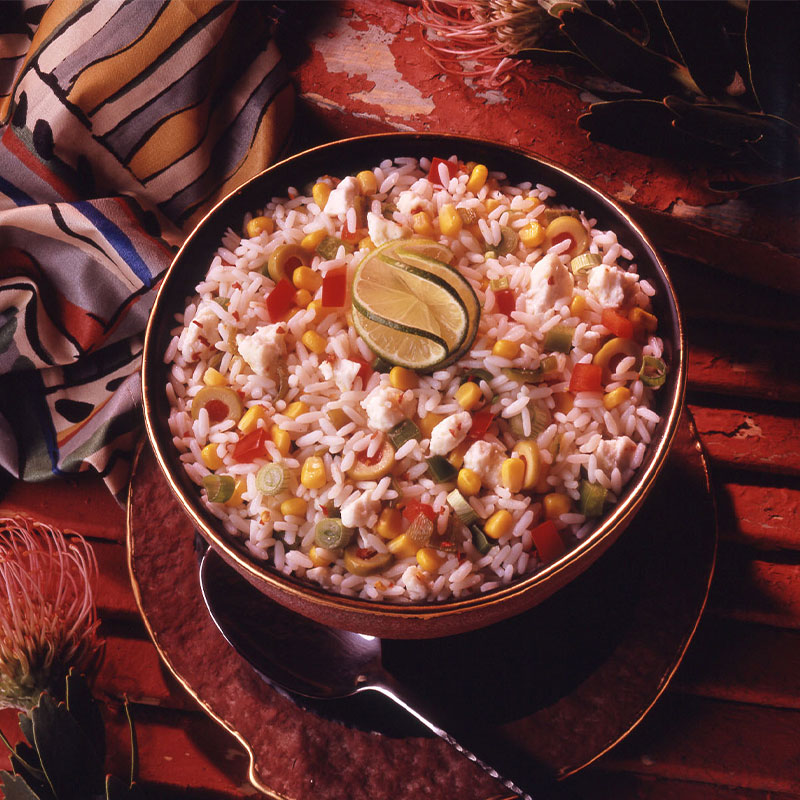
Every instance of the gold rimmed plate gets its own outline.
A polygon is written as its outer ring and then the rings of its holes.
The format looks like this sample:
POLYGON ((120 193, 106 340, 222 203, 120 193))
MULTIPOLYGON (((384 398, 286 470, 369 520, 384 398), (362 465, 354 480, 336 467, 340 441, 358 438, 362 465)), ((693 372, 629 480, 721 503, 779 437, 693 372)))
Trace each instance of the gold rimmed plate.
MULTIPOLYGON (((563 778, 589 765, 630 732, 663 693, 689 646, 706 603, 716 555, 716 515, 706 462, 687 411, 665 467, 639 515, 615 545, 568 587, 528 612, 478 631, 435 641, 385 641, 385 663, 399 677, 451 709, 459 705, 487 735, 504 738, 563 778)), ((251 756, 251 782, 268 796, 285 800, 338 800, 342 797, 396 800, 412 763, 425 766, 414 774, 419 790, 430 798, 500 797, 503 787, 437 739, 423 735, 404 719, 387 717, 381 705, 340 702, 322 707, 299 704, 270 688, 227 644, 207 614, 199 588, 194 528, 171 493, 147 445, 137 459, 128 506, 128 549, 130 574, 142 616, 165 664, 206 711, 238 738, 251 756)), ((241 593, 242 613, 269 613, 269 601, 237 578, 231 589, 241 593)))

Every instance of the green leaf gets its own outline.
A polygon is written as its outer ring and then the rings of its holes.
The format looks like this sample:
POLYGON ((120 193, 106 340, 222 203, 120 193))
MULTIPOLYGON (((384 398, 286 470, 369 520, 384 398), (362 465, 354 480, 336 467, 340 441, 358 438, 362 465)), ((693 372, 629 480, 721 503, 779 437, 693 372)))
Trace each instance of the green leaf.
POLYGON ((3 797, 7 800, 42 800, 25 781, 22 777, 13 775, 5 771, 0 771, 0 778, 2 781, 3 797))
POLYGON ((70 669, 66 679, 66 706, 70 713, 75 719, 91 742, 98 761, 103 764, 105 757, 105 745, 106 739, 104 722, 98 705, 91 693, 88 684, 83 676, 77 673, 74 669, 70 669))
POLYGON ((131 761, 130 766, 129 783, 132 787, 135 782, 138 769, 138 747, 135 728, 132 716, 130 705, 126 696, 124 707, 129 730, 131 761))
POLYGON ((692 79, 686 67, 644 46, 629 35, 593 14, 580 10, 570 9, 560 13, 561 29, 589 62, 606 75, 623 84, 639 90, 650 96, 661 97, 667 94, 678 93, 690 96, 701 92, 692 79))
POLYGON ((797 87, 800 76, 800 4, 793 0, 789 2, 765 1, 748 3, 746 22, 745 40, 750 82, 758 103, 763 111, 784 116, 790 109, 797 92, 797 87))
POLYGON ((18 716, 20 729, 28 744, 33 747, 34 743, 33 732, 33 726, 31 718, 29 714, 22 712, 20 712, 18 716))
POLYGON ((99 760, 91 742, 63 703, 56 704, 49 694, 43 693, 39 703, 31 712, 35 745, 47 780, 58 800, 84 800, 93 793, 101 791, 104 781, 103 763, 99 760))
POLYGON ((16 773, 25 773, 39 781, 45 781, 45 776, 41 768, 40 760, 36 751, 24 743, 19 743, 10 757, 13 768, 16 773))
POLYGON ((710 97, 723 94, 725 89, 733 83, 737 71, 730 40, 722 24, 718 0, 693 0, 690 6, 681 3, 659 0, 658 6, 663 19, 683 62, 704 94, 710 97))

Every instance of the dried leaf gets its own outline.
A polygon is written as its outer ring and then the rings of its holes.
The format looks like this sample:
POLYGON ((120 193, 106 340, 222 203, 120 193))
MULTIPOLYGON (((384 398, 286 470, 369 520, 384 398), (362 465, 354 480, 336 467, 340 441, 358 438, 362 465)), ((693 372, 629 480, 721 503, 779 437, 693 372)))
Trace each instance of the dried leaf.
POLYGON ((718 0, 694 0, 689 7, 682 3, 658 1, 658 6, 665 24, 684 63, 702 92, 709 97, 724 93, 725 89, 734 82, 736 67, 729 39, 722 24, 718 0))
POLYGON ((616 147, 652 155, 684 157, 691 154, 702 155, 707 154, 697 140, 687 136, 673 127, 674 114, 661 102, 647 99, 629 99, 595 103, 590 106, 587 113, 579 117, 578 125, 589 133, 591 139, 612 145, 616 147))
POLYGON ((800 80, 800 5, 794 0, 788 2, 773 0, 769 2, 749 2, 746 25, 746 49, 749 68, 749 79, 760 108, 766 112, 783 115, 789 110, 797 90, 797 85, 800 80))
POLYGON ((561 13, 561 28, 581 53, 599 70, 620 83, 642 91, 649 95, 661 96, 673 93, 693 95, 700 92, 686 67, 643 46, 628 35, 598 17, 581 10, 570 9, 561 13))
POLYGON ((99 706, 90 691, 88 684, 83 676, 71 669, 66 679, 66 707, 91 742, 98 761, 103 764, 105 758, 105 727, 99 706))
POLYGON ((2 781, 3 797, 7 800, 42 800, 37 795, 20 776, 16 776, 4 771, 0 771, 0 778, 2 781))

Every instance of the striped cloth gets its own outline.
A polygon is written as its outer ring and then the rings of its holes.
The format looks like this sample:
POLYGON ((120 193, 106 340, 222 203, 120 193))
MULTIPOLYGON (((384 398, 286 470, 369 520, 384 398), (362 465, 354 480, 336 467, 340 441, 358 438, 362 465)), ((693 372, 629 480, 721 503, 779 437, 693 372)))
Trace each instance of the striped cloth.
POLYGON ((273 6, 268 3, 234 3, 197 0, 17 0, 0 11, 0 470, 25 480, 41 480, 57 474, 95 469, 118 497, 127 489, 130 453, 141 431, 140 358, 143 332, 159 279, 186 234, 212 204, 274 160, 285 147, 293 114, 294 94, 271 35, 273 6))

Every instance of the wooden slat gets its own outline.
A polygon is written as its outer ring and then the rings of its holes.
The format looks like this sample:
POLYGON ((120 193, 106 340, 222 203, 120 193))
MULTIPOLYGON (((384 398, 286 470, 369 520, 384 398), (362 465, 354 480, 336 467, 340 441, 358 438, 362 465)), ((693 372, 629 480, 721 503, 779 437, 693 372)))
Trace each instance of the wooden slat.
POLYGON ((799 746, 800 712, 732 703, 677 694, 665 696, 636 730, 602 761, 604 768, 676 780, 706 783, 726 787, 800 794, 799 746))
POLYGON ((128 573, 125 547, 115 542, 96 541, 92 543, 99 567, 99 580, 95 599, 101 619, 111 619, 119 617, 139 622, 140 616, 135 601, 128 573))
POLYGON ((672 690, 736 702, 800 710, 800 632, 762 626, 709 615, 704 618, 672 686, 672 690))
POLYGON ((690 397, 689 406, 694 416, 700 437, 713 462, 730 467, 759 470, 766 472, 793 475, 800 475, 800 426, 795 416, 733 408, 712 408, 699 404, 690 397))

